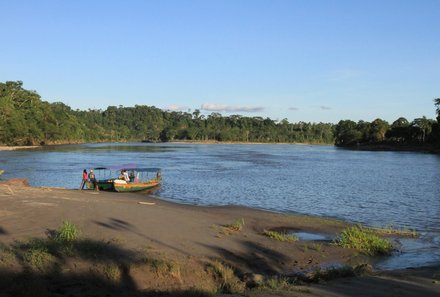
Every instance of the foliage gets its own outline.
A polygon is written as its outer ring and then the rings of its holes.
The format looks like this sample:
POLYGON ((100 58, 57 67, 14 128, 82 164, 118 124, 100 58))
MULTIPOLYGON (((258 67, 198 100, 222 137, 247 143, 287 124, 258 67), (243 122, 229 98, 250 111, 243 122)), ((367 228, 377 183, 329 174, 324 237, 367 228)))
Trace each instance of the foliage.
POLYGON ((369 230, 360 226, 354 226, 343 230, 336 241, 336 244, 342 247, 347 248, 352 248, 358 250, 363 253, 370 256, 378 255, 383 254, 390 254, 393 249, 393 247, 390 241, 381 238, 374 234, 369 230))
POLYGON ((293 242, 298 240, 298 237, 292 234, 288 234, 282 233, 275 231, 264 230, 263 235, 264 235, 270 238, 283 242, 293 242))
POLYGON ((244 292, 246 288, 246 284, 238 279, 234 272, 232 268, 222 264, 221 262, 216 260, 211 265, 211 269, 214 275, 220 283, 220 290, 222 293, 233 294, 240 294, 244 292))
POLYGON ((373 233, 380 235, 396 235, 415 238, 420 236, 420 235, 416 230, 406 229, 398 229, 391 226, 386 226, 388 227, 379 228, 375 227, 371 228, 367 228, 367 230, 373 233))
POLYGON ((74 224, 67 221, 64 221, 62 225, 60 227, 56 232, 54 238, 56 242, 61 243, 70 243, 74 241, 78 238, 79 232, 77 228, 74 224))
POLYGON ((390 125, 385 121, 381 119, 377 119, 370 123, 363 121, 356 122, 349 120, 341 120, 335 127, 335 144, 339 146, 379 145, 387 145, 432 146, 440 146, 440 126, 439 122, 440 116, 440 99, 435 99, 435 103, 437 110, 437 121, 425 117, 417 118, 410 122, 405 117, 400 117, 390 125))
POLYGON ((96 142, 116 142, 145 140, 155 142, 161 141, 165 142, 178 140, 207 141, 255 142, 270 143, 301 143, 334 144, 344 146, 351 146, 361 144, 379 144, 440 145, 440 98, 434 99, 437 113, 437 121, 421 117, 409 122, 404 118, 400 118, 391 125, 381 119, 376 119, 372 122, 344 120, 335 125, 330 123, 309 123, 305 122, 291 123, 285 118, 280 121, 261 117, 247 117, 239 115, 223 116, 219 113, 214 112, 206 116, 197 109, 193 112, 164 111, 153 106, 137 105, 133 107, 109 106, 104 110, 73 110, 62 102, 49 103, 41 100, 37 92, 24 89, 22 81, 8 81, 0 84, 0 144, 13 145, 27 145, 96 142))
POLYGON ((224 116, 218 113, 213 113, 207 116, 201 115, 200 111, 196 110, 192 113, 187 112, 165 111, 153 106, 137 105, 133 107, 110 106, 105 110, 73 110, 68 106, 60 102, 50 103, 41 100, 40 96, 34 91, 24 90, 22 81, 12 82, 0 83, 0 143, 11 145, 27 145, 90 142, 111 141, 146 140, 155 142, 181 140, 206 141, 269 142, 333 143, 333 124, 325 123, 290 123, 285 119, 278 121, 260 117, 246 117, 238 115, 224 116))
POLYGON ((234 223, 225 225, 224 227, 232 231, 241 231, 243 228, 245 224, 245 222, 243 218, 236 220, 234 223))

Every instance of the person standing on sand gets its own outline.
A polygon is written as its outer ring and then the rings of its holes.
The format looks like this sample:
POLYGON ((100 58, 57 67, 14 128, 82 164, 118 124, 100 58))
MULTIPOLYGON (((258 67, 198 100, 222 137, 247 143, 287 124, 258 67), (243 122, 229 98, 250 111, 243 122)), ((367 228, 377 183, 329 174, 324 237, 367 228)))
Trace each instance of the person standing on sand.
POLYGON ((94 186, 95 191, 99 191, 99 189, 95 175, 92 168, 91 170, 90 168, 90 172, 89 176, 90 182, 92 182, 94 186))
POLYGON ((87 181, 88 181, 88 174, 86 169, 84 169, 83 172, 82 180, 80 188, 80 190, 83 190, 84 186, 85 186, 87 181))

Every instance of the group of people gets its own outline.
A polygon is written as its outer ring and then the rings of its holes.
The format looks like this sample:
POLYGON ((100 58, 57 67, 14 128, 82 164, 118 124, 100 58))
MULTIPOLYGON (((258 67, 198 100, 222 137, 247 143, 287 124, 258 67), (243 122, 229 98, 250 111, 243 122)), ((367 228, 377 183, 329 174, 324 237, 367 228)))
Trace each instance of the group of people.
POLYGON ((90 173, 89 174, 85 168, 83 171, 82 181, 81 185, 80 190, 83 190, 84 186, 86 185, 87 181, 90 181, 94 186, 95 191, 99 191, 99 187, 98 186, 96 177, 94 173, 93 169, 90 169, 90 173))
MULTIPOLYGON (((80 190, 83 190, 87 182, 90 181, 94 186, 95 191, 99 191, 99 187, 98 186, 96 177, 92 168, 90 170, 89 174, 85 168, 83 171, 82 182, 80 188, 80 190)), ((127 183, 131 181, 134 177, 133 175, 131 179, 127 171, 128 170, 121 170, 121 175, 119 175, 118 179, 126 181, 127 183)))

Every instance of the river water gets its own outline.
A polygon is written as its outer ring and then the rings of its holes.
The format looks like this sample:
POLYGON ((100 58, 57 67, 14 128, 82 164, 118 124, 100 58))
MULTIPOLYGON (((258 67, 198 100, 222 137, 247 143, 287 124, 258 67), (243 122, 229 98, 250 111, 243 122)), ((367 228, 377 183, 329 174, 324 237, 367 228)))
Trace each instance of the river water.
POLYGON ((292 145, 275 145, 167 144, 154 144, 140 143, 110 144, 57 145, 34 150, 6 151, 0 152, 0 168, 6 170, 3 179, 15 177, 27 178, 31 185, 76 188, 80 185, 82 170, 86 168, 114 166, 162 167, 163 185, 155 194, 161 198, 182 203, 205 205, 242 205, 282 212, 328 216, 379 227, 389 226, 414 229, 422 234, 418 240, 402 240, 402 253, 376 264, 382 269, 427 265, 440 263, 440 156, 413 152, 374 152, 345 150, 330 146, 292 145))

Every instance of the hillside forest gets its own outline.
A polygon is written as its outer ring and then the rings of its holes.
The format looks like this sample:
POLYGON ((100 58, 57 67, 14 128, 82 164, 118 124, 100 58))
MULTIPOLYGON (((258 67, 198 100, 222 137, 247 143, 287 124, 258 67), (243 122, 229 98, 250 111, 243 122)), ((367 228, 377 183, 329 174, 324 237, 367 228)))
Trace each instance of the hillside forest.
POLYGON ((258 142, 267 143, 300 143, 335 144, 339 146, 386 145, 432 146, 440 148, 440 98, 434 99, 437 115, 437 120, 422 117, 409 121, 401 116, 391 124, 381 119, 376 119, 372 122, 343 120, 336 124, 330 123, 309 123, 303 122, 291 123, 286 119, 277 121, 267 118, 236 115, 225 116, 215 112, 205 116, 198 110, 188 112, 166 111, 153 106, 137 105, 133 107, 110 106, 103 110, 74 110, 62 102, 50 103, 42 100, 36 91, 25 90, 21 81, 8 81, 0 84, 0 145, 37 145, 70 143, 144 141, 159 142, 179 141, 183 140, 194 141, 258 142))

